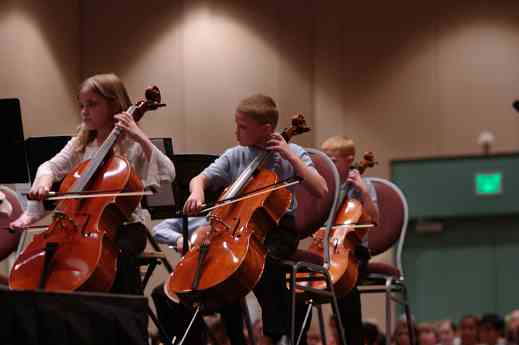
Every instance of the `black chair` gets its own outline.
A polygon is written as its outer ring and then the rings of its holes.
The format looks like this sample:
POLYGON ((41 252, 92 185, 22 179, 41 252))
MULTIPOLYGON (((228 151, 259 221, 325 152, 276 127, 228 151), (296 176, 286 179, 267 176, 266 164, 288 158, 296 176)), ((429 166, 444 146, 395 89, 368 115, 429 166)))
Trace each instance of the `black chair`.
MULTIPOLYGON (((169 218, 176 210, 176 203, 173 186, 175 182, 162 182, 160 186, 153 195, 143 197, 141 205, 149 211, 152 219, 160 219, 169 218)), ((170 159, 173 161, 173 143, 171 138, 151 138, 152 143, 170 159)))
MULTIPOLYGON (((177 204, 180 209, 184 204, 190 194, 189 185, 190 180, 197 175, 218 158, 218 155, 198 154, 178 154, 171 157, 176 169, 176 177, 173 186, 173 192, 177 204)), ((205 198, 209 201, 217 199, 219 191, 209 191, 205 198)))

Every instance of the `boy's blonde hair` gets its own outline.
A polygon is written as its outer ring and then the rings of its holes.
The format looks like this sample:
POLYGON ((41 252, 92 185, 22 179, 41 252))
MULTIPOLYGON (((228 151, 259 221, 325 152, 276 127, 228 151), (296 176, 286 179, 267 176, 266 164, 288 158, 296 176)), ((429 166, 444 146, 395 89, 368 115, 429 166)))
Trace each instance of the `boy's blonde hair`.
MULTIPOLYGON (((94 75, 84 80, 81 84, 79 90, 80 92, 89 91, 93 91, 111 103, 116 105, 114 115, 122 111, 126 111, 131 106, 131 102, 126 89, 123 83, 118 76, 112 73, 107 74, 102 74, 94 75)), ((78 129, 77 135, 79 143, 77 149, 79 152, 83 152, 86 146, 95 139, 97 134, 96 131, 88 130, 82 123, 78 129)))
POLYGON ((325 140, 321 145, 321 149, 325 151, 333 151, 343 155, 355 155, 355 145, 352 139, 347 138, 343 136, 334 136, 325 140))
POLYGON ((244 114, 248 116, 256 121, 261 124, 271 124, 274 130, 277 126, 279 115, 275 101, 271 97, 261 94, 256 94, 242 100, 239 104, 236 110, 238 112, 244 114))

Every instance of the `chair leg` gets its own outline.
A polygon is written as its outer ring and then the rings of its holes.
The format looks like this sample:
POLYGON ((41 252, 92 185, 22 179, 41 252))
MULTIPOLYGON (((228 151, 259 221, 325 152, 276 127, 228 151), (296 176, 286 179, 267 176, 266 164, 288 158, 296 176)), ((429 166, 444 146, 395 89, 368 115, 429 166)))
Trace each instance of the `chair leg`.
POLYGON ((309 316, 311 312, 313 304, 313 302, 314 301, 310 300, 306 311, 304 320, 298 335, 297 341, 295 344, 295 345, 299 345, 300 342, 306 325, 308 321, 309 316))
POLYGON ((196 306, 198 307, 196 308, 193 316, 183 336, 179 342, 177 343, 175 343, 176 338, 174 337, 172 341, 172 344, 178 345, 182 345, 186 338, 194 322, 200 311, 200 306, 196 306))
POLYGON ((148 264, 148 268, 147 268, 143 279, 142 280, 141 285, 142 291, 144 291, 147 284, 158 263, 158 262, 154 260, 148 264))
POLYGON ((165 344, 172 344, 172 340, 171 339, 153 311, 148 304, 147 308, 148 314, 151 319, 157 328, 158 330, 161 341, 165 344))
POLYGON ((293 266, 292 269, 290 280, 290 287, 291 295, 290 302, 291 306, 290 325, 290 344, 293 345, 295 344, 295 328, 296 306, 296 274, 297 270, 296 266, 293 266))
POLYGON ((403 281, 400 281, 399 286, 400 284, 404 305, 404 309, 407 321, 408 330, 409 334, 410 342, 411 345, 416 345, 417 343, 417 336, 414 331, 415 330, 412 324, 413 321, 409 304, 408 299, 407 289, 403 281))
POLYGON ((322 342, 324 345, 328 344, 326 335, 324 319, 323 313, 321 305, 317 305, 319 324, 320 331, 322 342))
POLYGON ((390 300, 391 302, 391 285, 392 279, 393 278, 390 277, 386 278, 385 289, 385 301, 386 307, 385 305, 386 313, 386 345, 390 345, 391 343, 391 333, 392 327, 391 322, 392 324, 392 320, 391 313, 392 315, 391 305, 390 300))

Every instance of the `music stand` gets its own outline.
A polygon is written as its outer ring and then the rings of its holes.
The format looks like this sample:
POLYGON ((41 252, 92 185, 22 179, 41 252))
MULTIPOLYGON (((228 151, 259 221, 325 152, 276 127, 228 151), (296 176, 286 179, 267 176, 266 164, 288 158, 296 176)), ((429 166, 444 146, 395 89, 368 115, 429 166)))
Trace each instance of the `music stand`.
POLYGON ((2 120, 2 126, 0 126, 0 144, 3 150, 10 153, 9 164, 4 164, 0 172, 0 184, 25 183, 29 181, 24 143, 24 138, 20 104, 19 99, 13 98, 9 99, 0 99, 0 116, 2 120))
MULTIPOLYGON (((178 154, 173 156, 173 161, 177 174, 173 187, 173 191, 177 204, 177 212, 182 210, 182 208, 190 193, 189 186, 191 179, 200 173, 215 160, 219 156, 203 154, 178 154)), ((181 216, 183 219, 182 236, 183 234, 183 254, 185 254, 189 248, 189 241, 187 216, 181 216)), ((217 196, 217 192, 207 191, 206 196, 206 201, 216 200, 217 196)))

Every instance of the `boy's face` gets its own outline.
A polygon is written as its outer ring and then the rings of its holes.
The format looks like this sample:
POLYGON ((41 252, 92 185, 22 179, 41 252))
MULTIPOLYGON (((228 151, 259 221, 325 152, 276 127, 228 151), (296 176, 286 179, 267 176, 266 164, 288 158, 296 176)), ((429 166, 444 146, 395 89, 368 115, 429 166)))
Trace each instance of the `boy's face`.
POLYGON ((349 173, 349 169, 354 159, 353 155, 341 152, 337 150, 325 150, 325 152, 335 164, 340 176, 341 176, 342 180, 346 179, 349 173))
POLYGON ((271 124, 261 124, 253 119, 247 115, 236 111, 235 118, 235 132, 236 138, 239 144, 243 146, 250 146, 263 145, 268 137, 272 134, 273 130, 271 124))

